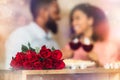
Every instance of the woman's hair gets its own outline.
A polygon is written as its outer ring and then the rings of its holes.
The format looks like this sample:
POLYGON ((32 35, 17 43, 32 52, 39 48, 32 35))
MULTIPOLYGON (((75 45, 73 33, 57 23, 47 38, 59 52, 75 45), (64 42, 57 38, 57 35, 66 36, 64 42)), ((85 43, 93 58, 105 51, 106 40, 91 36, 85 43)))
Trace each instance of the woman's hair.
POLYGON ((74 29, 73 31, 72 23, 73 19, 72 18, 75 11, 78 10, 83 11, 87 16, 88 17, 92 17, 94 22, 93 23, 92 27, 93 25, 93 36, 92 37, 95 42, 98 38, 98 37, 95 32, 94 29, 94 28, 98 26, 99 24, 100 23, 107 20, 106 16, 104 12, 104 11, 97 7, 86 3, 87 4, 83 3, 85 4, 80 4, 76 6, 75 5, 75 9, 74 7, 70 15, 70 21, 71 29, 71 33, 74 34, 74 29))

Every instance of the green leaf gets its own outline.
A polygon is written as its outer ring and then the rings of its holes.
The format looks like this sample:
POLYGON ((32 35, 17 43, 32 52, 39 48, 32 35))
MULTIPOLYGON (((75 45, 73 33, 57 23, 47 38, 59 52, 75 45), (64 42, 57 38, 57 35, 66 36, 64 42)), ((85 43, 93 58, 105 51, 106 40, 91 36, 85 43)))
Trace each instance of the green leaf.
POLYGON ((53 51, 56 50, 53 46, 52 49, 53 51))
POLYGON ((12 60, 16 58, 12 57, 12 60))
POLYGON ((28 47, 31 47, 31 45, 29 41, 28 43, 28 47))
POLYGON ((27 46, 23 45, 22 44, 22 49, 21 47, 22 52, 25 52, 29 50, 27 46))
POLYGON ((35 51, 35 48, 34 50, 31 46, 29 49, 33 51, 35 51))
POLYGON ((39 53, 40 49, 39 47, 36 47, 35 51, 37 52, 35 53, 39 53))
POLYGON ((30 43, 28 42, 29 51, 30 50, 34 51, 36 50, 32 48, 30 43))
POLYGON ((40 58, 40 61, 44 61, 45 59, 44 58, 40 58))

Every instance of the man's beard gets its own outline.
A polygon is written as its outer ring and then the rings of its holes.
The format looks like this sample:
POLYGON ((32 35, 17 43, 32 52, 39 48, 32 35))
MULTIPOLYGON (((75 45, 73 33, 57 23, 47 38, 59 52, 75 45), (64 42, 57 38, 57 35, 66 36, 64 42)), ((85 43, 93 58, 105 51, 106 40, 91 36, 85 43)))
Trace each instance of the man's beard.
POLYGON ((58 30, 58 25, 57 24, 53 19, 49 18, 48 22, 46 23, 46 27, 52 32, 55 34, 57 34, 58 30))

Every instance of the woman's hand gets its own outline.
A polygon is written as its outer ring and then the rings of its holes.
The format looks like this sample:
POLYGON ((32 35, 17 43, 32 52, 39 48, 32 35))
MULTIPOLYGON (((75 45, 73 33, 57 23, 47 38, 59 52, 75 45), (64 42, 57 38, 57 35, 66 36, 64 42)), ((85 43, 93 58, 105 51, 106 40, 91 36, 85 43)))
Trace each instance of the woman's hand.
POLYGON ((64 48, 60 51, 62 51, 63 55, 62 59, 66 59, 74 57, 73 56, 73 51, 69 49, 65 48, 64 48))

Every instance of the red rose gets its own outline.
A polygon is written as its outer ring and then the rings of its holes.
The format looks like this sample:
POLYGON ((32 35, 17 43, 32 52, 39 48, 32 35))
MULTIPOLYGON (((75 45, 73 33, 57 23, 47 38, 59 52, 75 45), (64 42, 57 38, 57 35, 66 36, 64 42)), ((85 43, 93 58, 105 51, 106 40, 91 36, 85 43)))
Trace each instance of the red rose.
POLYGON ((43 65, 42 64, 39 60, 38 62, 35 62, 34 65, 34 69, 37 70, 41 70, 43 65))
POLYGON ((23 65, 22 61, 19 60, 19 61, 13 58, 10 64, 10 66, 14 68, 15 69, 21 69, 23 65))
POLYGON ((50 57, 52 53, 50 49, 47 49, 44 45, 41 49, 39 55, 38 53, 39 57, 44 58, 49 58, 50 57))
POLYGON ((46 50, 47 49, 45 45, 41 47, 42 50, 46 50))
POLYGON ((58 61, 54 61, 54 68, 57 69, 61 69, 65 68, 65 62, 64 64, 63 60, 56 60, 58 61))
POLYGON ((51 59, 47 59, 43 61, 44 69, 52 69, 53 67, 52 63, 53 65, 53 61, 51 59))
POLYGON ((56 50, 52 52, 52 58, 55 59, 60 60, 62 57, 62 52, 60 50, 56 50))
POLYGON ((23 65, 23 63, 26 59, 26 55, 24 53, 20 52, 18 52, 15 58, 13 58, 10 64, 14 69, 21 69, 23 65))
POLYGON ((22 53, 23 52, 18 52, 15 58, 17 61, 21 61, 22 62, 26 61, 26 58, 27 60, 26 54, 22 53))
POLYGON ((65 63, 64 63, 62 59, 61 61, 62 56, 62 52, 60 50, 56 50, 52 51, 49 49, 45 47, 47 46, 43 46, 40 51, 38 55, 35 51, 29 50, 28 51, 24 53, 22 52, 18 52, 15 58, 13 58, 10 64, 12 68, 13 67, 15 69, 22 69, 31 70, 35 69, 33 70, 49 69, 62 69, 65 67, 65 63))
POLYGON ((27 54, 27 59, 32 63, 38 61, 39 61, 39 57, 38 57, 36 52, 30 50, 26 52, 27 54))
POLYGON ((33 69, 33 64, 29 61, 27 61, 23 63, 23 65, 24 69, 31 70, 33 69))

